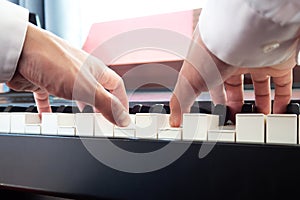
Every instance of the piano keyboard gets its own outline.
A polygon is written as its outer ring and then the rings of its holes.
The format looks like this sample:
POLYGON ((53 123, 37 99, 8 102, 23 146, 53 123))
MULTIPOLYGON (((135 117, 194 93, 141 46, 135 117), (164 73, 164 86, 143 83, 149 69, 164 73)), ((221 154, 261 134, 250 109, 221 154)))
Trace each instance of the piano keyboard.
MULTIPOLYGON (((236 116, 236 125, 229 124, 224 107, 219 105, 210 111, 207 106, 198 109, 192 108, 193 113, 185 114, 181 128, 172 128, 168 127, 169 107, 161 104, 152 106, 140 105, 131 105, 130 112, 133 123, 128 127, 118 127, 111 124, 100 114, 92 113, 88 107, 81 113, 76 107, 66 106, 53 106, 53 113, 43 114, 42 120, 38 117, 35 106, 12 106, 0 107, 0 160, 0 194, 2 189, 25 191, 25 194, 39 195, 46 195, 71 199, 222 199, 254 199, 261 198, 272 199, 285 198, 287 194, 298 195, 298 185, 293 183, 299 181, 300 157, 298 125, 297 105, 292 103, 287 110, 287 114, 266 116, 255 112, 254 107, 250 104, 244 104, 242 112, 236 116), (172 142, 174 149, 181 149, 189 141, 194 140, 181 157, 166 167, 147 173, 127 173, 113 169, 96 159, 87 149, 83 143, 87 142, 94 147, 101 147, 107 145, 107 136, 116 146, 134 153, 152 152, 162 148, 172 142), (215 146, 205 158, 199 158, 199 152, 204 144, 211 144, 215 146)), ((145 159, 143 163, 146 166, 157 161, 145 159)), ((111 155, 108 150, 104 154, 111 155)), ((169 156, 174 154, 170 151, 169 156)))
POLYGON ((27 134, 62 136, 97 137, 122 138, 143 139, 150 139, 155 140, 159 139, 170 140, 197 141, 205 141, 241 143, 276 144, 299 144, 299 104, 292 104, 288 106, 294 106, 293 110, 288 110, 289 114, 274 114, 266 115, 255 113, 251 105, 244 105, 242 113, 236 114, 236 125, 226 125, 224 114, 226 108, 219 105, 215 106, 216 111, 209 114, 205 113, 187 113, 183 115, 183 122, 181 128, 173 128, 169 126, 169 109, 167 105, 157 104, 152 106, 135 105, 130 110, 132 122, 128 127, 119 127, 114 125, 107 120, 99 113, 93 113, 90 107, 85 108, 82 113, 76 107, 66 106, 53 107, 54 113, 42 113, 42 121, 40 118, 34 106, 26 107, 18 107, 10 106, 3 108, 0 114, 0 133, 27 134))

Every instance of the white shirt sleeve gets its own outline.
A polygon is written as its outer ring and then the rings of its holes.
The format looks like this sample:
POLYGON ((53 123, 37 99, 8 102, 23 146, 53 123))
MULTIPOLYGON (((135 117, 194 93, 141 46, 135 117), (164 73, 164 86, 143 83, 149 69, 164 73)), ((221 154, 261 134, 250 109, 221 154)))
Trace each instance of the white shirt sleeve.
POLYGON ((7 1, 0 0, 0 25, 1 29, 0 34, 0 83, 8 81, 12 78, 16 69, 19 58, 21 54, 22 49, 25 38, 28 23, 29 11, 21 7, 11 3, 7 1))
POLYGON ((231 65, 245 67, 255 67, 270 66, 284 62, 294 54, 299 44, 300 26, 300 0, 236 0, 208 0, 202 10, 199 20, 199 24, 200 34, 204 43, 211 52, 221 60, 231 65))

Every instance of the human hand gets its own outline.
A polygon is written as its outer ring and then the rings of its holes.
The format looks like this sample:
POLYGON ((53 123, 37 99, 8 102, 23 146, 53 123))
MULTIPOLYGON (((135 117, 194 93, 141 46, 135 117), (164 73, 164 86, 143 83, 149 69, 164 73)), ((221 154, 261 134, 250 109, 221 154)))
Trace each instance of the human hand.
POLYGON ((240 112, 244 101, 243 90, 243 74, 250 73, 253 81, 255 94, 255 99, 257 111, 268 115, 271 111, 271 101, 270 80, 271 76, 275 86, 275 92, 273 113, 284 113, 292 95, 292 70, 296 65, 296 54, 291 56, 286 62, 273 66, 265 66, 258 68, 245 68, 232 66, 225 63, 220 60, 207 49, 201 39, 199 32, 196 31, 194 41, 191 46, 190 52, 182 67, 172 96, 170 102, 171 115, 170 118, 170 126, 177 127, 181 125, 183 113, 189 113, 191 107, 197 97, 203 92, 209 90, 212 100, 214 104, 222 104, 228 106, 231 114, 230 119, 235 122, 235 113, 240 112))
POLYGON ((229 107, 230 113, 230 119, 235 123, 235 117, 236 113, 240 112, 242 108, 244 101, 243 88, 243 74, 250 74, 251 76, 254 88, 255 100, 256 111, 260 113, 266 114, 270 114, 271 112, 275 114, 281 114, 286 112, 287 105, 289 104, 292 95, 293 75, 293 69, 296 65, 296 61, 295 56, 293 56, 283 63, 273 66, 266 66, 259 68, 242 68, 235 72, 231 77, 227 79, 224 83, 226 90, 227 101, 226 105, 229 107), (275 88, 274 92, 274 96, 273 107, 271 107, 271 77, 275 88))
POLYGON ((51 112, 51 108, 49 102, 49 94, 59 97, 71 100, 72 99, 77 101, 79 105, 86 104, 93 105, 96 111, 101 113, 111 122, 120 126, 127 126, 130 122, 130 118, 128 112, 128 101, 123 81, 116 73, 107 67, 101 61, 94 57, 90 56, 84 51, 74 48, 65 41, 47 31, 41 29, 29 23, 21 56, 18 63, 17 69, 12 79, 6 84, 11 88, 17 91, 29 91, 33 92, 39 113, 46 112, 51 112))

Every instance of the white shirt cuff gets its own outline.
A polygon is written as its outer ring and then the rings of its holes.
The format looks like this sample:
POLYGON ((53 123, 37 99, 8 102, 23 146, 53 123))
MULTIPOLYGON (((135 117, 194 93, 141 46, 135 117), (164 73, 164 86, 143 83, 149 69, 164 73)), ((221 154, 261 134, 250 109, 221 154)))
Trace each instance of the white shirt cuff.
MULTIPOLYGON (((199 20, 199 24, 200 34, 205 45, 211 52, 221 60, 231 65, 242 67, 255 67, 272 66, 284 62, 293 55, 297 47, 297 36, 300 26, 300 20, 299 16, 300 8, 295 6, 288 18, 280 12, 275 12, 269 4, 270 0, 249 1, 245 0, 234 0, 230 1, 224 0, 208 0, 202 10, 199 20)), ((280 0, 274 0, 273 4, 277 5, 273 7, 288 8, 293 7, 295 1, 289 0, 284 3, 280 0)))
POLYGON ((1 29, 0 34, 0 83, 8 81, 12 78, 15 72, 17 65, 18 61, 20 57, 27 29, 29 15, 29 11, 26 9, 16 5, 7 1, 0 1, 0 25, 1 29))

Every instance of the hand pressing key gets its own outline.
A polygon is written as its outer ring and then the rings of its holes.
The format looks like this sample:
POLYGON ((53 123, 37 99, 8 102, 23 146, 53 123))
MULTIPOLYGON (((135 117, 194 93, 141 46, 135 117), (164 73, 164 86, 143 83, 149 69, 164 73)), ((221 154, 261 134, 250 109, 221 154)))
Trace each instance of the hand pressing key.
MULTIPOLYGON (((290 10, 291 16, 295 16, 292 21, 285 21, 284 16, 276 15, 275 11, 285 5, 280 1, 276 1, 272 7, 265 1, 253 1, 251 5, 246 1, 234 2, 210 0, 205 5, 200 15, 198 26, 195 31, 188 55, 182 66, 170 103, 171 114, 170 119, 170 126, 177 127, 181 125, 183 113, 188 113, 195 99, 204 91, 209 91, 214 105, 223 104, 229 107, 231 115, 230 119, 234 121, 236 112, 240 112, 244 102, 243 89, 243 74, 251 74, 254 87, 256 108, 259 113, 270 114, 272 109, 274 113, 285 113, 292 95, 292 73, 295 66, 299 49, 300 16, 296 16, 298 12, 290 10), (275 86, 275 92, 273 109, 271 107, 271 94, 270 83, 271 77, 275 86), (246 6, 244 11, 233 10, 237 6, 239 7, 246 6), (261 17, 260 13, 266 14, 261 17), (252 8, 258 12, 253 12, 252 8)), ((286 3, 292 3, 295 1, 289 1, 286 3)))
POLYGON ((26 36, 21 56, 18 62, 17 69, 13 77, 6 85, 17 91, 29 91, 33 92, 39 112, 50 112, 51 108, 49 104, 49 94, 62 98, 75 100, 84 104, 94 105, 97 112, 101 112, 109 121, 120 126, 127 126, 130 122, 130 118, 128 112, 128 101, 123 81, 116 73, 107 67, 99 60, 90 56, 83 51, 70 46, 67 42, 56 36, 33 25, 29 24, 27 30, 26 36), (79 80, 75 87, 76 80, 79 80), (77 91, 75 96, 74 94, 75 89, 77 91))

